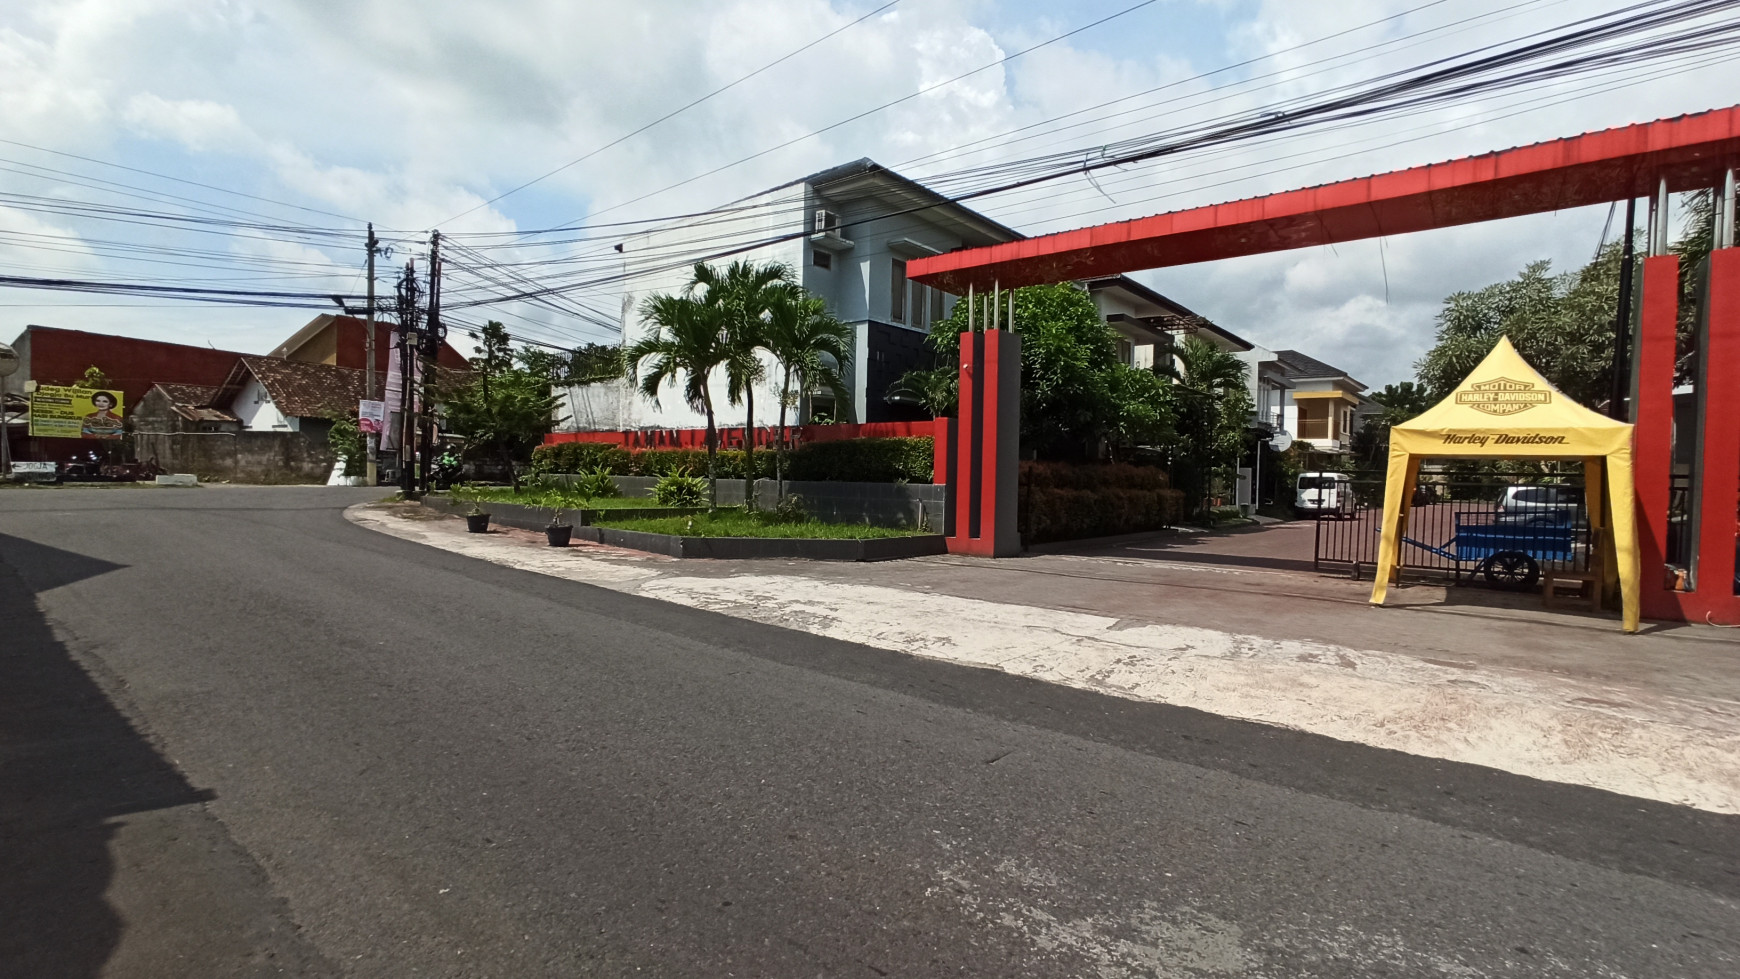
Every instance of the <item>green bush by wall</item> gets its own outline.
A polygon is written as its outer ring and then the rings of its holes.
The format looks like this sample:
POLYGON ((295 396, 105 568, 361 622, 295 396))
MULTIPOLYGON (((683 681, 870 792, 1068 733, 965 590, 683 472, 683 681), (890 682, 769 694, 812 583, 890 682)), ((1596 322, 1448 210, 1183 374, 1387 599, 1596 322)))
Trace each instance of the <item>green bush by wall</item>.
MULTIPOLYGON (((931 483, 934 450, 931 437, 856 439, 803 445, 787 455, 787 480, 931 483)), ((707 470, 707 453, 702 449, 658 449, 631 451, 614 446, 578 442, 541 446, 532 453, 536 473, 585 473, 603 467, 615 475, 661 476, 686 469, 693 475, 704 476, 707 470)), ((721 450, 717 455, 717 473, 719 479, 747 479, 745 453, 740 450, 721 450)), ((754 455, 755 478, 773 478, 776 454, 770 449, 758 449, 754 455)))
POLYGON ((532 455, 533 471, 537 473, 583 473, 603 468, 614 474, 622 474, 621 470, 628 464, 629 453, 620 447, 594 443, 569 442, 551 445, 542 445, 535 448, 532 455))
POLYGON ((805 444, 790 455, 788 479, 800 481, 832 481, 929 483, 933 481, 934 440, 928 436, 857 439, 805 444))
POLYGON ((1171 488, 1167 473, 1156 468, 1118 464, 1076 464, 1045 462, 1022 462, 1017 522, 1024 542, 1031 544, 1157 530, 1175 524, 1183 515, 1184 493, 1171 488))

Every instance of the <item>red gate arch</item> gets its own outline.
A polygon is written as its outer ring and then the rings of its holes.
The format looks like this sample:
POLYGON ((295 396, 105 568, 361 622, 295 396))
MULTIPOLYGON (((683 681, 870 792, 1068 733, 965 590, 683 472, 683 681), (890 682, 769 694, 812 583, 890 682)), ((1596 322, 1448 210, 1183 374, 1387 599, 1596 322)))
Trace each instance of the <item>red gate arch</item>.
MULTIPOLYGON (((906 266, 909 278, 958 294, 1085 278, 1441 228, 1634 198, 1722 186, 1740 162, 1740 105, 1277 194, 1146 217, 913 260, 906 266)), ((1701 373, 1711 382, 1698 385, 1700 432, 1692 513, 1695 548, 1691 590, 1678 590, 1667 579, 1665 561, 1669 530, 1675 329, 1679 313, 1679 258, 1660 254, 1643 259, 1631 399, 1643 574, 1643 614, 1648 617, 1740 622, 1740 599, 1734 591, 1736 534, 1740 532, 1740 383, 1740 252, 1729 240, 1710 254, 1701 326, 1701 373)), ((1011 465, 993 465, 980 458, 971 469, 994 480, 1011 465)), ((964 491, 986 499, 997 490, 974 485, 964 491)))

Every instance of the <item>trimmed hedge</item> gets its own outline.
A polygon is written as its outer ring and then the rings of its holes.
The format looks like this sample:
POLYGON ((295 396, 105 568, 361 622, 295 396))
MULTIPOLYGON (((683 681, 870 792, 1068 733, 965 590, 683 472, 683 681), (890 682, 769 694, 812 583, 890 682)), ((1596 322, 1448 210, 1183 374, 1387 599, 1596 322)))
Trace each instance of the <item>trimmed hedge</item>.
POLYGON ((1168 474, 1155 468, 1118 464, 1076 464, 1044 462, 1022 462, 1017 520, 1024 543, 1036 543, 1080 539, 1162 529, 1176 523, 1184 513, 1184 493, 1171 488, 1168 474))
POLYGON ((868 438, 804 444, 788 457, 788 479, 799 481, 822 481, 931 483, 933 479, 934 455, 933 439, 929 437, 893 437, 889 438, 868 438))
POLYGON ((583 473, 603 468, 615 475, 624 474, 623 468, 627 465, 630 453, 620 447, 596 443, 568 442, 535 447, 532 454, 532 468, 535 473, 583 473))
MULTIPOLYGON (((787 480, 928 483, 932 481, 933 450, 931 437, 858 439, 806 444, 787 454, 787 480)), ((656 449, 636 451, 595 443, 570 442, 537 447, 533 454, 533 469, 539 473, 581 473, 603 467, 616 476, 661 476, 684 469, 697 476, 707 475, 707 454, 704 449, 656 449)), ((721 450, 717 455, 717 476, 721 479, 747 479, 745 453, 740 450, 721 450)), ((755 478, 773 478, 775 469, 775 453, 768 447, 754 452, 755 478)))

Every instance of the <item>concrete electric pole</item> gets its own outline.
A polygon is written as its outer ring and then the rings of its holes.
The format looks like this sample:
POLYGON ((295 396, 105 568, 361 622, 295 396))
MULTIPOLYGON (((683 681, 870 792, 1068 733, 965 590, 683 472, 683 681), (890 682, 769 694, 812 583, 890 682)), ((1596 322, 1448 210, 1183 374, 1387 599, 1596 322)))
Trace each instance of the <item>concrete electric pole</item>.
POLYGON ((8 344, 0 343, 0 480, 10 479, 11 473, 9 410, 6 401, 6 390, 9 376, 20 368, 20 358, 14 349, 8 344))
MULTIPOLYGON (((370 221, 368 225, 367 250, 367 302, 365 344, 365 401, 377 401, 376 363, 375 260, 379 244, 370 221)), ((372 433, 367 436, 366 480, 369 487, 377 484, 377 461, 379 434, 372 433)))

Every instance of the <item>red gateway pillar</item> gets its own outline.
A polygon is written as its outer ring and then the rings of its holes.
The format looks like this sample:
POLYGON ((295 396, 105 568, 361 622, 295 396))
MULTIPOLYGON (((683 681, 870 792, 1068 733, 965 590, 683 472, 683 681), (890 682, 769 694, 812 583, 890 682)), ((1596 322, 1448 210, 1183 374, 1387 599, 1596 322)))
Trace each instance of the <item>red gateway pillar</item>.
POLYGON ((949 478, 949 506, 953 518, 947 542, 949 553, 991 557, 1014 556, 1021 550, 1016 520, 1020 410, 1020 337, 1004 329, 963 332, 960 337, 960 367, 957 421, 948 446, 954 463, 949 478))
MULTIPOLYGON (((1674 426, 1673 390, 1680 261, 1674 256, 1650 257, 1643 264, 1642 314, 1639 321, 1634 461, 1639 512, 1642 615, 1647 618, 1740 624, 1740 601, 1734 590, 1736 534, 1740 531, 1740 371, 1740 249, 1727 248, 1711 251, 1698 340, 1699 357, 1697 442, 1685 517, 1689 524, 1682 561, 1689 572, 1689 590, 1676 589, 1665 567, 1670 524, 1674 426)), ((1695 433, 1683 430, 1678 437, 1691 440, 1695 433)))

